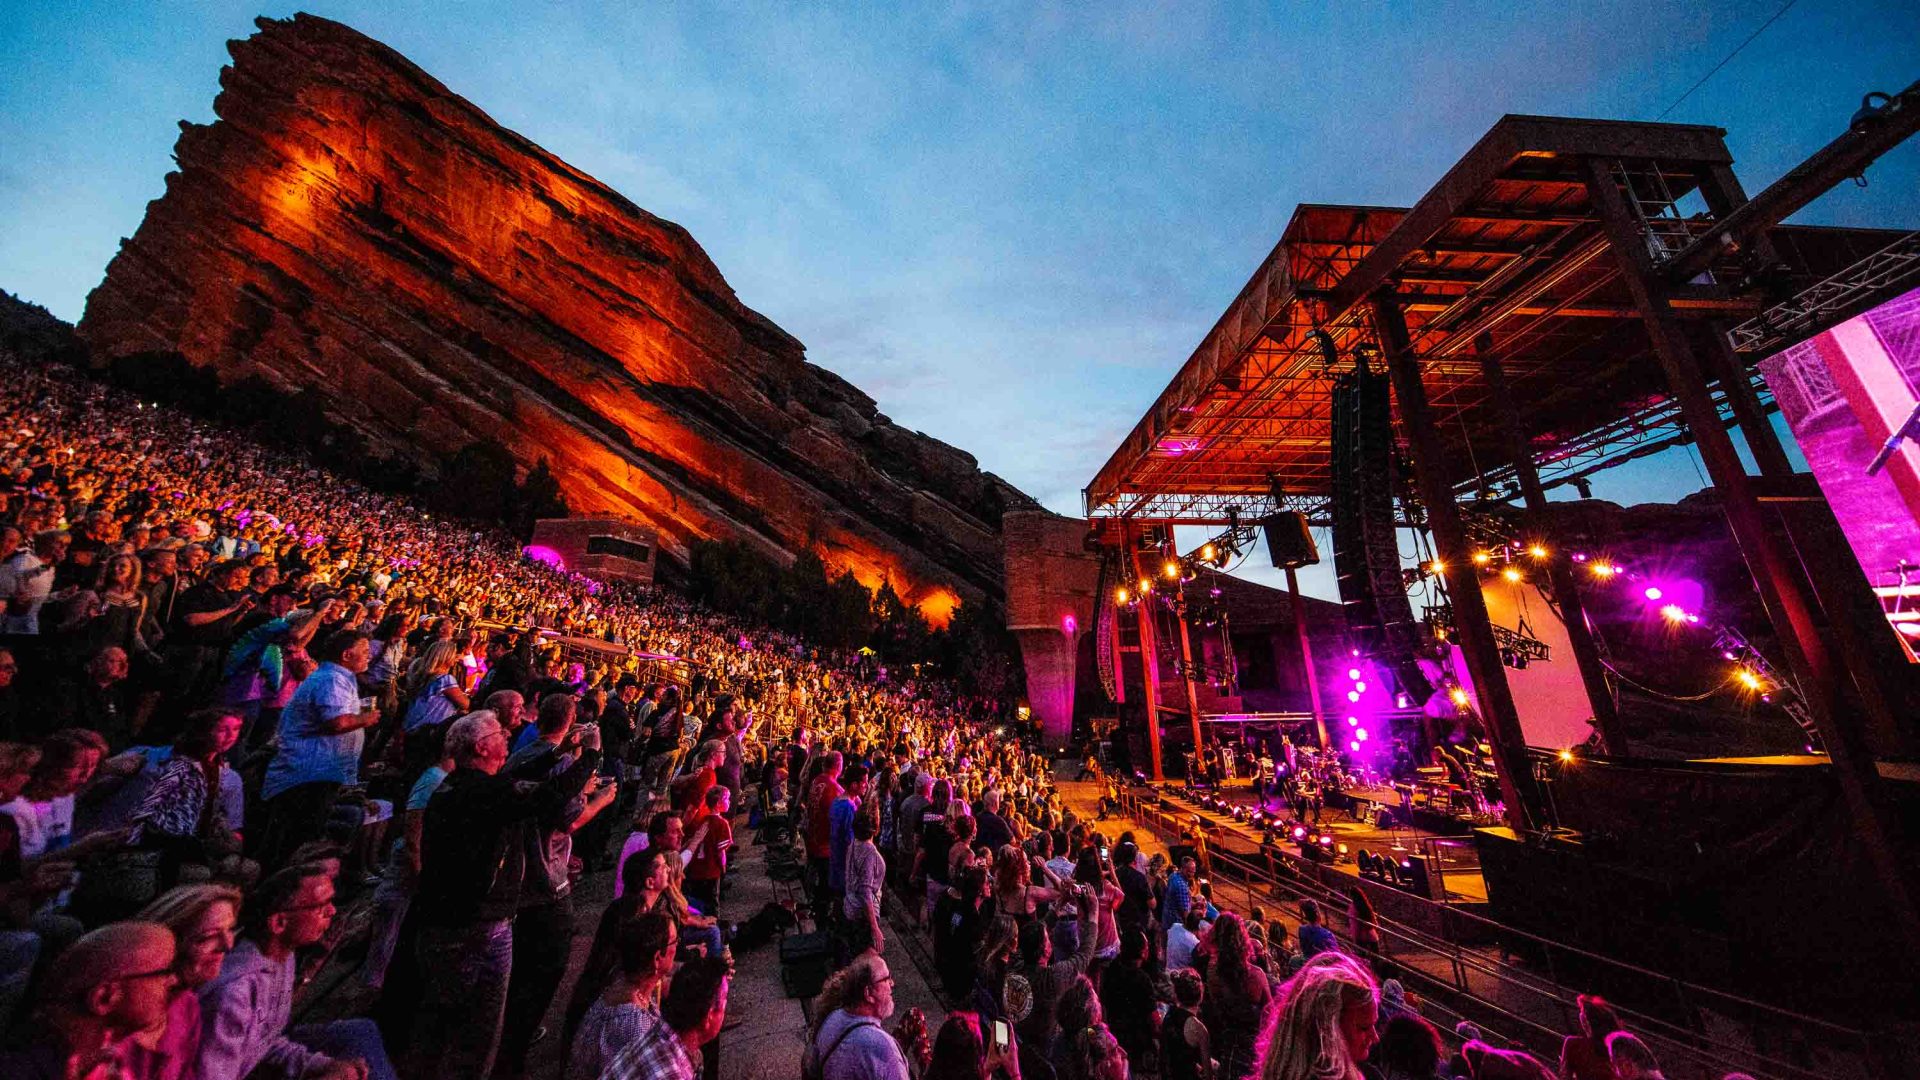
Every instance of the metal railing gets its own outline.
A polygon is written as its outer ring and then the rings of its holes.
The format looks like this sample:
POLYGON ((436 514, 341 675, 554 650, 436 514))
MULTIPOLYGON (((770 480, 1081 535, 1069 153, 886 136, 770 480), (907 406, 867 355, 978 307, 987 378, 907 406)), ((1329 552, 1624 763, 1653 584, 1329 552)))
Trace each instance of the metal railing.
MULTIPOLYGON (((1424 994, 1423 1010, 1476 1022, 1490 1042, 1509 1044, 1554 1060, 1564 1034, 1578 1030, 1576 997, 1583 990, 1603 989, 1635 1032, 1648 1042, 1673 1080, 1717 1080, 1734 1069, 1768 1080, 1896 1080, 1868 1033, 1675 978, 1502 924, 1401 890, 1367 890, 1378 907, 1392 906, 1399 918, 1381 912, 1375 919, 1385 955, 1409 989, 1424 994), (1532 958, 1530 967, 1513 962, 1516 955, 1532 958), (1566 983, 1577 972, 1580 986, 1566 983)), ((1359 885, 1359 878, 1269 844, 1250 857, 1223 851, 1214 840, 1228 833, 1222 826, 1208 825, 1210 870, 1218 876, 1217 907, 1238 890, 1248 905, 1279 906, 1298 917, 1299 901, 1313 898, 1331 917, 1349 911, 1344 889, 1359 885)), ((1177 837, 1190 833, 1195 810, 1163 808, 1161 794, 1131 789, 1121 792, 1122 813, 1157 833, 1177 837)))

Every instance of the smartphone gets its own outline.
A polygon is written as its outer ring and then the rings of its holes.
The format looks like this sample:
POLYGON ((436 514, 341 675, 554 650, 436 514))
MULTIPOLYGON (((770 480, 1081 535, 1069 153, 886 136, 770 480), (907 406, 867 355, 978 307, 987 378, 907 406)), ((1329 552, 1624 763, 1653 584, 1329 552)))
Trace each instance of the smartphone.
POLYGON ((1006 1021, 997 1019, 992 1021, 992 1046, 997 1053, 1004 1054, 1010 1049, 1011 1031, 1006 1021))

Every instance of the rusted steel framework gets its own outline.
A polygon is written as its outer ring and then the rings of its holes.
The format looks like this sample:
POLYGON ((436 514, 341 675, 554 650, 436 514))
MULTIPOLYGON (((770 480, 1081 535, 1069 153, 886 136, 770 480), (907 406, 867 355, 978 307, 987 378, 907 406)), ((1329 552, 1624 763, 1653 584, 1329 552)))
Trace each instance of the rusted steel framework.
MULTIPOLYGON (((1760 356, 1740 350, 1728 331, 1827 281, 1869 282, 1846 292, 1844 304, 1866 304, 1901 248, 1901 231, 1778 227, 1778 220, 1920 127, 1920 89, 1910 88, 1750 202, 1733 173, 1722 130, 1704 126, 1505 116, 1413 208, 1302 205, 1272 252, 1083 493, 1088 517, 1203 523, 1210 509, 1239 516, 1265 496, 1314 504, 1330 494, 1333 379, 1362 347, 1384 360, 1393 380, 1396 428, 1442 565, 1470 567, 1476 524, 1459 499, 1525 499, 1527 527, 1553 540, 1544 488, 1687 438, 1696 442, 1904 935, 1920 956, 1920 882, 1901 823, 1889 811, 1873 756, 1914 738, 1882 676, 1844 647, 1821 613, 1848 610, 1842 582, 1799 565, 1761 503, 1768 485, 1792 478, 1751 369, 1760 356), (1761 471, 1749 477, 1727 432, 1739 426, 1761 471)), ((1474 573, 1447 574, 1455 618, 1453 643, 1472 676, 1514 828, 1524 831, 1542 819, 1515 708, 1474 573)), ((1590 638, 1569 634, 1604 744, 1622 752, 1590 638)), ((1551 582, 1561 610, 1579 611, 1568 574, 1551 582)))
MULTIPOLYGON (((1711 225, 1707 207, 1732 183, 1731 159, 1718 128, 1513 116, 1500 120, 1414 209, 1303 204, 1239 295, 1083 493, 1087 515, 1200 524, 1224 523, 1228 506, 1256 517, 1277 483, 1288 495, 1314 504, 1329 493, 1332 374, 1325 360, 1374 337, 1360 301, 1388 286, 1405 317, 1455 490, 1501 492, 1514 466, 1474 342, 1485 334, 1502 369, 1544 484, 1550 487, 1673 444, 1687 437, 1616 261, 1610 257, 1580 169, 1586 157, 1606 157, 1653 244, 1678 252, 1711 225)), ((1779 227, 1769 231, 1774 250, 1795 275, 1816 282, 1889 247, 1899 231, 1779 227)), ((1676 286, 1673 305, 1678 317, 1693 323, 1746 321, 1767 307, 1766 295, 1746 286, 1743 260, 1731 252, 1724 265, 1709 266, 1714 283, 1676 286)), ((1714 393, 1728 425, 1735 414, 1717 385, 1714 393)))

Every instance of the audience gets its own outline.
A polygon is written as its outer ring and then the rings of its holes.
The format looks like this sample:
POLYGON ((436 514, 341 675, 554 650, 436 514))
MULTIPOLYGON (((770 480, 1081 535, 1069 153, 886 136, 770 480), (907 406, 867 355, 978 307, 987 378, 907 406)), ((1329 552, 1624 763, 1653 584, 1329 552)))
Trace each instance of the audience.
MULTIPOLYGON (((56 370, 29 369, 0 354, 0 394, 18 434, 0 450, 0 1006, 22 1048, 0 1061, 5 1077, 392 1078, 398 1056, 409 1080, 524 1075, 551 1002, 567 1002, 556 1048, 566 1076, 656 1080, 739 1069, 719 1061, 736 931, 720 914, 734 881, 734 814, 784 817, 803 850, 814 914, 846 960, 817 1003, 808 1050, 823 1078, 1195 1078, 1432 1076, 1441 1048, 1392 979, 1379 991, 1356 955, 1380 961, 1377 918, 1356 891, 1344 944, 1305 901, 1296 957, 1280 920, 1213 913, 1194 858, 1147 858, 1129 833, 1114 844, 1063 807, 1050 762, 1007 725, 1011 702, 977 699, 862 650, 834 649, 720 616, 661 590, 597 582, 524 557, 514 539, 329 476, 302 459, 56 370), (930 1041, 918 1009, 892 1031, 892 906, 927 928, 940 987, 957 1005, 930 1041), (310 979, 364 936, 357 986, 379 989, 381 1022, 292 1023, 310 979), (576 980, 567 985, 579 880, 613 863, 618 877, 576 980), (363 916, 336 926, 336 895, 363 916)), ((1659 1078, 1653 1057, 1599 998, 1581 999, 1581 1031, 1561 1049, 1567 1080, 1659 1078)), ((1469 1037, 1459 1055, 1480 1080, 1542 1068, 1527 1054, 1469 1037)))

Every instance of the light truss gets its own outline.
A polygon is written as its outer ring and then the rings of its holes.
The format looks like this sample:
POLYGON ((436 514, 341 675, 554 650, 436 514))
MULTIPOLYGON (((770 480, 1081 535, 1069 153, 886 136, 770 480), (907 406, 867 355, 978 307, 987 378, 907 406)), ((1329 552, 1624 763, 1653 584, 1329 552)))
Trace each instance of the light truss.
POLYGON ((1870 307, 1905 284, 1920 282, 1920 231, 1907 233, 1884 248, 1729 330, 1727 338, 1737 354, 1768 356, 1870 307))
POLYGON ((1180 492, 1122 493, 1112 501, 1099 506, 1092 505, 1083 491, 1083 510, 1089 519, 1124 519, 1181 525, 1225 526, 1234 522, 1250 525, 1278 511, 1293 510, 1313 516, 1323 511, 1325 498, 1310 496, 1289 496, 1276 500, 1270 493, 1254 494, 1184 493, 1180 492))
MULTIPOLYGON (((1543 489, 1557 488, 1603 470, 1692 441, 1677 400, 1669 398, 1536 454, 1534 461, 1543 489)), ((1472 498, 1490 490, 1503 498, 1518 498, 1517 478, 1512 465, 1507 463, 1455 484, 1455 492, 1462 498, 1472 498)), ((1750 377, 1750 385, 1763 414, 1770 414, 1778 408, 1764 379, 1755 371, 1750 377)), ((1712 397, 1724 428, 1731 429, 1737 424, 1726 394, 1715 386, 1712 397)))

